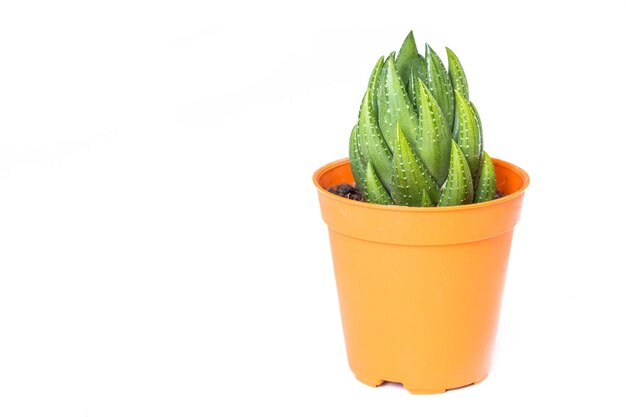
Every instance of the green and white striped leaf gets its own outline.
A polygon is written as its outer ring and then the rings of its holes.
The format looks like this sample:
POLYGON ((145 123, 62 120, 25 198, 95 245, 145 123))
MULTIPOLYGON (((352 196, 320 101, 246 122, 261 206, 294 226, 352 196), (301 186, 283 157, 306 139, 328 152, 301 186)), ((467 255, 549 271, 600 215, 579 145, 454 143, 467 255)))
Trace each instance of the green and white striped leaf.
POLYGON ((363 191, 365 184, 365 174, 366 166, 363 159, 360 148, 358 134, 358 125, 355 125, 351 132, 349 143, 349 155, 351 170, 356 183, 357 188, 363 191))
POLYGON ((371 159, 366 166, 365 179, 365 189, 363 190, 366 201, 371 203, 388 205, 392 205, 393 201, 380 180, 371 161, 371 159))
POLYGON ((474 202, 477 203, 489 201, 494 199, 496 195, 496 179, 495 168, 491 159, 487 152, 483 152, 483 157, 481 170, 477 188, 475 193, 474 202))
POLYGON ((361 108, 359 113, 358 130, 358 138, 361 151, 365 161, 372 163, 383 185, 389 190, 391 186, 392 168, 392 156, 391 151, 378 128, 379 127, 374 116, 369 88, 362 101, 361 108))
POLYGON ((467 80, 465 74, 464 70, 458 58, 452 50, 446 47, 446 50, 448 58, 448 67, 449 75, 453 89, 457 91, 462 94, 466 101, 469 101, 469 89, 467 80))
POLYGON ((396 135, 396 126, 398 122, 408 138, 410 142, 414 143, 417 135, 417 116, 410 102, 404 86, 397 73, 394 54, 392 53, 383 65, 378 92, 378 121, 380 129, 385 140, 391 149, 394 149, 393 141, 396 135))
POLYGON ((398 56, 396 62, 397 72, 405 87, 409 86, 411 72, 417 72, 418 60, 417 61, 418 52, 412 30, 405 39, 398 53, 398 56))
POLYGON ((439 57, 430 46, 426 43, 426 52, 425 56, 427 75, 427 84, 428 88, 432 93, 440 107, 443 113, 449 129, 452 130, 454 121, 454 96, 451 82, 445 67, 443 63, 439 57))
POLYGON ((420 159, 416 155, 398 123, 396 130, 395 146, 393 160, 393 167, 391 195, 395 203, 399 205, 412 206, 422 206, 424 203, 423 192, 426 192, 430 201, 437 201, 439 197, 439 191, 435 182, 420 159))
POLYGON ((457 120, 458 131, 456 140, 464 155, 469 166, 473 178, 477 178, 483 148, 482 137, 478 121, 470 104, 458 90, 455 90, 455 103, 456 107, 455 116, 457 120))
POLYGON ((439 206, 451 206, 467 204, 473 202, 473 185, 470 170, 466 160, 459 146, 456 142, 452 141, 449 172, 439 202, 439 206))
POLYGON ((377 94, 381 71, 383 64, 384 60, 384 56, 381 56, 373 69, 368 83, 368 89, 370 92, 370 98, 372 103, 373 113, 377 118, 378 105, 377 101, 377 94))
POLYGON ((445 181, 448 174, 450 159, 450 153, 452 138, 442 111, 436 101, 433 95, 422 81, 418 79, 419 97, 419 111, 418 128, 416 144, 416 152, 438 185, 441 186, 445 181))

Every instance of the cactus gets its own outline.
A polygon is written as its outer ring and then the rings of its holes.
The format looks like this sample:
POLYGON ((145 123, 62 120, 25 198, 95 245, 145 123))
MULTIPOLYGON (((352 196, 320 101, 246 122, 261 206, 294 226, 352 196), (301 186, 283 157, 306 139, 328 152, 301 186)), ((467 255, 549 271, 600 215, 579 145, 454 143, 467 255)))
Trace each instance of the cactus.
POLYGON ((493 162, 483 148, 482 124, 476 108, 469 98, 469 89, 464 69, 455 53, 447 47, 448 69, 433 49, 426 43, 424 56, 418 52, 412 31, 404 41, 397 55, 393 51, 387 58, 381 57, 376 63, 370 77, 367 90, 362 100, 357 123, 351 132, 349 144, 351 169, 357 185, 369 203, 425 207, 436 206, 450 206, 484 202, 496 198, 496 177, 493 162))

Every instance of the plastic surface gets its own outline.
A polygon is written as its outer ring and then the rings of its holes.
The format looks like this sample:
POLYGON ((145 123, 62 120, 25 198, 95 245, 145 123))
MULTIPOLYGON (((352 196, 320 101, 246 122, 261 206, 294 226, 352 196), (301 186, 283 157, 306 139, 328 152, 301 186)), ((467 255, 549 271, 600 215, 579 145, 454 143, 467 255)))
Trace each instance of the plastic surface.
POLYGON ((318 189, 322 217, 328 226, 345 340, 350 367, 359 380, 370 386, 376 386, 385 381, 399 382, 412 393, 436 393, 480 382, 489 372, 513 230, 519 218, 524 192, 529 183, 529 177, 522 169, 494 158, 498 190, 505 193, 505 197, 485 203, 441 208, 419 208, 377 205, 349 200, 326 191, 329 187, 343 183, 353 183, 348 160, 344 159, 321 167, 314 175, 314 182, 318 189))

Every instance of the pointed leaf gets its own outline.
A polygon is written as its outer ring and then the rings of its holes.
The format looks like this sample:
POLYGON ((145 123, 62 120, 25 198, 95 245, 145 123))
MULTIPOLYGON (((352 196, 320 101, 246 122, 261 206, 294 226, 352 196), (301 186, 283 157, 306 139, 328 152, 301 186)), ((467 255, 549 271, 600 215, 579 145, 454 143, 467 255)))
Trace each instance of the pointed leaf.
POLYGON ((480 136, 481 148, 482 150, 483 142, 483 136, 482 123, 478 112, 473 102, 469 102, 472 109, 474 117, 475 117, 476 121, 479 131, 480 136))
MULTIPOLYGON (((472 110, 472 114, 476 122, 477 128, 478 126, 479 141, 481 145, 482 150, 483 139, 482 124, 479 115, 475 106, 472 102, 468 102, 472 110)), ((458 140, 460 126, 459 125, 459 117, 455 109, 455 121, 453 131, 453 137, 458 140)), ((456 102, 455 105, 456 108, 456 102)))
POLYGON ((422 81, 418 79, 419 93, 419 110, 418 131, 416 145, 416 150, 418 155, 439 186, 443 184, 447 176, 450 160, 450 151, 452 139, 443 114, 434 97, 422 81))
POLYGON ((428 172, 424 165, 414 152, 400 126, 397 124, 397 137, 395 141, 396 147, 394 151, 393 162, 393 170, 391 194, 395 203, 399 205, 414 206, 419 206, 423 205, 423 199, 422 195, 425 190, 431 201, 437 201, 439 197, 439 191, 435 182, 428 172))
POLYGON ((457 120, 458 130, 457 142, 463 153, 469 166, 473 178, 477 178, 483 146, 478 122, 470 104, 459 91, 455 90, 455 101, 456 107, 455 116, 457 120))
POLYGON ((417 72, 418 61, 417 60, 418 52, 412 30, 405 39, 398 53, 398 57, 396 62, 397 72, 405 87, 409 84, 411 71, 417 72))
POLYGON ((466 160, 459 146, 453 140, 450 155, 450 165, 448 177, 443 187, 443 191, 439 202, 439 206, 453 206, 457 205, 468 204, 473 201, 473 185, 470 171, 466 160))
POLYGON ((418 61, 417 70, 417 74, 418 78, 422 80, 425 83, 427 83, 428 77, 427 69, 426 60, 423 56, 418 53, 417 59, 418 61))
MULTIPOLYGON (((454 90, 462 94, 465 100, 469 102, 469 92, 468 83, 462 66, 458 58, 450 48, 446 48, 448 59, 448 71, 450 80, 454 90)), ((459 106, 455 106, 455 114, 453 130, 453 136, 458 139, 459 123, 459 118, 456 112, 459 106)))
POLYGON ((377 118, 378 105, 377 100, 378 83, 379 82, 382 66, 385 58, 381 56, 373 69, 368 83, 368 89, 370 92, 370 98, 372 103, 373 113, 377 118))
POLYGON ((411 71, 409 83, 407 92, 411 103, 417 115, 419 113, 419 96, 418 77, 415 71, 411 71))
POLYGON ((421 206, 424 207, 432 207, 435 205, 434 204, 431 200, 426 190, 422 190, 422 197, 421 206))
POLYGON ((448 55, 448 61, 449 75, 453 89, 457 91, 462 94, 465 100, 469 101, 469 90, 468 83, 466 78, 465 73, 458 58, 451 49, 446 47, 447 57, 448 55))
POLYGON ((475 194, 474 202, 477 203, 493 200, 496 195, 496 179, 495 168, 491 159, 487 152, 483 152, 483 157, 482 166, 477 188, 475 194))
POLYGON ((392 205, 393 204, 392 200, 376 173, 372 161, 369 161, 366 167, 365 178, 365 185, 364 195, 367 202, 378 204, 392 205))
MULTIPOLYGON (((484 147, 484 138, 483 134, 482 123, 478 112, 474 104, 470 100, 470 106, 477 125, 480 139, 479 138, 481 152, 481 156, 483 153, 484 147)), ((475 183, 477 182, 478 176, 480 173, 480 167, 473 178, 475 183)), ((482 156, 481 157, 481 162, 482 160, 482 156)))
POLYGON ((454 99, 452 86, 445 67, 443 63, 439 57, 430 46, 426 43, 426 52, 425 56, 427 75, 427 86, 437 101, 445 117, 449 129, 453 129, 454 117, 454 99))
POLYGON ((393 141, 396 134, 396 126, 398 122, 408 138, 410 142, 415 143, 417 132, 417 116, 410 102, 404 86, 397 73, 394 54, 391 54, 388 59, 384 62, 379 84, 378 97, 378 120, 380 129, 384 138, 391 149, 394 149, 393 141))
POLYGON ((358 130, 360 148, 365 161, 372 163, 383 185, 389 190, 391 186, 392 168, 392 156, 391 151, 382 136, 378 128, 373 112, 369 88, 362 101, 361 108, 359 113, 358 130))
POLYGON ((355 125, 352 130, 350 137, 349 144, 349 156, 351 169, 356 185, 360 190, 364 191, 365 181, 365 170, 366 168, 360 149, 358 134, 358 127, 359 126, 355 125))

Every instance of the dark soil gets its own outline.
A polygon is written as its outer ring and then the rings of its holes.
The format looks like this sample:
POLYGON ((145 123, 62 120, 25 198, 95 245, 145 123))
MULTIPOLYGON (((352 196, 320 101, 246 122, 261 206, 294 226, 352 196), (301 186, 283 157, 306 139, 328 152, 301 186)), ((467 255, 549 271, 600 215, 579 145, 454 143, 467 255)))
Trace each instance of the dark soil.
POLYGON ((329 188, 328 191, 336 195, 353 200, 360 201, 364 201, 364 197, 362 192, 353 186, 347 183, 343 183, 333 187, 329 188))

